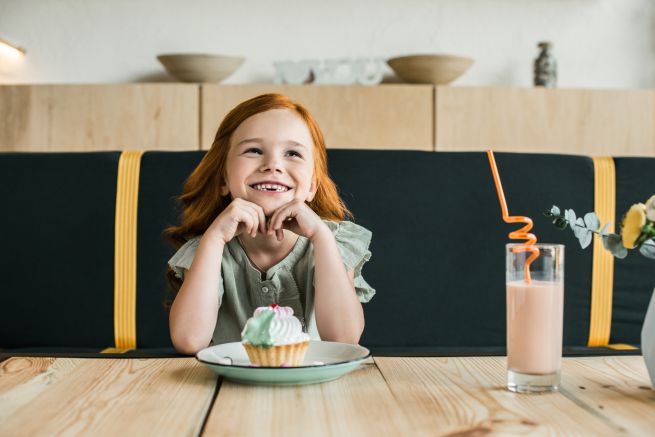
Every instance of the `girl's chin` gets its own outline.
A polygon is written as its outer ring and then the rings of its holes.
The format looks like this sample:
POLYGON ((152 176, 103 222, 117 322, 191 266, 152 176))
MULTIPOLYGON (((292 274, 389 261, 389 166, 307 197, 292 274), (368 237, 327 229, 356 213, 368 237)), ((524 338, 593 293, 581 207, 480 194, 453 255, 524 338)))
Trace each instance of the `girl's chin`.
POLYGON ((268 218, 280 207, 287 203, 280 200, 268 199, 263 201, 259 200, 255 203, 262 208, 266 217, 268 218))

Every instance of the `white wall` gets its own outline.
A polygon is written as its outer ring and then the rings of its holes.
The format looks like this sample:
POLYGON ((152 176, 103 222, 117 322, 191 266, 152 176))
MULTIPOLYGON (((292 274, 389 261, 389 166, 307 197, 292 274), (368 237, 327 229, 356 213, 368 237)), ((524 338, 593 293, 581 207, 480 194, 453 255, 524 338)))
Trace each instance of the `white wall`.
POLYGON ((655 88, 655 0, 329 0, 242 0, 238 1, 200 0, 0 0, 0 36, 26 48, 27 56, 20 62, 0 58, 0 83, 106 83, 169 80, 154 56, 168 52, 203 52, 244 55, 248 61, 224 83, 271 82, 273 77, 272 61, 279 60, 372 56, 387 57, 421 52, 462 54, 475 58, 475 65, 455 84, 531 86, 532 62, 537 53, 536 43, 541 40, 552 40, 559 65, 559 86, 593 88, 655 88))

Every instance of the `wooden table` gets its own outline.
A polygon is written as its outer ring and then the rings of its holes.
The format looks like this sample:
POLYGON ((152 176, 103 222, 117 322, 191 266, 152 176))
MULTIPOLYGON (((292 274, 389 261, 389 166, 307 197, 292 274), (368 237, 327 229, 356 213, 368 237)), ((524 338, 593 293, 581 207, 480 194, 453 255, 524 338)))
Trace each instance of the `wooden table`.
POLYGON ((519 435, 653 435, 655 431, 655 391, 651 389, 643 359, 639 356, 564 358, 562 388, 558 393, 531 395, 511 393, 505 389, 505 357, 425 358, 378 357, 370 360, 351 373, 335 381, 314 385, 286 387, 250 386, 219 380, 213 372, 191 358, 154 359, 12 358, 0 363, 0 436, 107 435, 124 437, 134 435, 214 436, 325 435, 344 437, 352 435, 423 435, 476 436, 488 434, 519 435))

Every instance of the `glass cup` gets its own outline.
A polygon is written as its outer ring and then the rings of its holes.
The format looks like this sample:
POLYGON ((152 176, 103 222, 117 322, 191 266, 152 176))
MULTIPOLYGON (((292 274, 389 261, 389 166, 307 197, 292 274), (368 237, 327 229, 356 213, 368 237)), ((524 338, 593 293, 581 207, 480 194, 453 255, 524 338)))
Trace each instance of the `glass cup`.
POLYGON ((525 263, 532 252, 519 250, 526 247, 524 244, 506 244, 506 291, 507 325, 507 387, 510 391, 523 393, 556 391, 559 387, 562 350, 564 271, 564 245, 554 244, 534 244, 539 250, 539 255, 530 266, 531 282, 526 282, 524 269, 525 263))

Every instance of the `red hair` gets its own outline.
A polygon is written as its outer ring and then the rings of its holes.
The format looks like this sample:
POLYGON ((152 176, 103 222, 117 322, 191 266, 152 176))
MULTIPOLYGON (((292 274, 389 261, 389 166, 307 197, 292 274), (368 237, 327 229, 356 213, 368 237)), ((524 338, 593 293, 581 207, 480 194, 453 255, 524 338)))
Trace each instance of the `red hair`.
MULTIPOLYGON (((329 176, 327 166, 327 153, 323 135, 316 121, 305 107, 293 101, 284 95, 271 93, 258 96, 241 103, 229 112, 220 125, 211 148, 185 182, 182 194, 178 198, 183 207, 180 225, 167 228, 164 233, 177 249, 191 238, 203 234, 217 216, 227 207, 231 200, 229 196, 222 196, 220 190, 226 183, 226 164, 231 145, 231 138, 236 129, 247 119, 256 114, 275 109, 288 109, 300 116, 307 126, 314 143, 314 176, 317 186, 316 194, 308 204, 313 211, 322 218, 339 222, 351 214, 338 194, 336 186, 329 176)), ((179 289, 181 283, 169 268, 167 276, 175 289, 179 289)))

